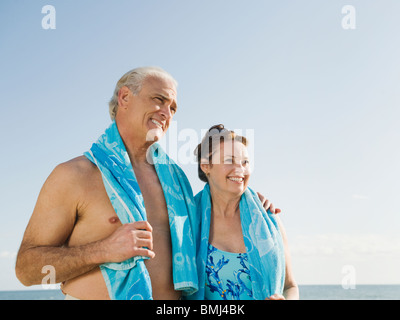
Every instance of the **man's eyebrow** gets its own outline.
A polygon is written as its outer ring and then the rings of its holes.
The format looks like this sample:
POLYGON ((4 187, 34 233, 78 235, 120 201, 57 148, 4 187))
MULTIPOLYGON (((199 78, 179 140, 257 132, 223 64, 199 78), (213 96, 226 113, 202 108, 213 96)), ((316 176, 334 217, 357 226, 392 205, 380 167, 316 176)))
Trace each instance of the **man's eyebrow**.
POLYGON ((164 99, 165 100, 170 100, 168 97, 163 94, 159 93, 156 93, 153 95, 158 96, 164 99))
MULTIPOLYGON (((156 93, 153 95, 160 97, 164 100, 171 101, 171 98, 168 97, 161 93, 156 93)), ((175 100, 174 103, 175 107, 177 110, 178 106, 175 100)))

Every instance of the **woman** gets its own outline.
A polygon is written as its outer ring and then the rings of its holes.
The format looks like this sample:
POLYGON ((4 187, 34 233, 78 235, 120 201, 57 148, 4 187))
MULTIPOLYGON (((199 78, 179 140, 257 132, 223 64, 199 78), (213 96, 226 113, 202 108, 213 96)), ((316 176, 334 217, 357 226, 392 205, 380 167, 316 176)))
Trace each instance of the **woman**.
POLYGON ((204 189, 195 197, 197 208, 197 223, 200 227, 195 236, 197 244, 197 260, 199 279, 199 289, 197 293, 189 297, 189 299, 212 300, 229 300, 264 299, 273 300, 298 299, 299 295, 297 286, 292 274, 285 233, 281 223, 278 218, 269 212, 265 212, 258 197, 248 186, 250 175, 250 170, 246 139, 226 129, 221 125, 216 125, 211 128, 195 151, 199 164, 198 171, 200 179, 206 183, 204 189))

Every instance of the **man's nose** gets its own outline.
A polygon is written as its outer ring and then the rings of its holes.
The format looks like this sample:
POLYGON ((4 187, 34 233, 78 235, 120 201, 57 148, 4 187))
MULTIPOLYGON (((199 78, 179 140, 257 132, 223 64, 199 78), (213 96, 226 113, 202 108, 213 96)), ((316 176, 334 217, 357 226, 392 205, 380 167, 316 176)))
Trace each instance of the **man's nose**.
POLYGON ((167 104, 166 104, 160 108, 160 113, 162 117, 166 120, 168 120, 172 118, 172 113, 169 105, 167 104))

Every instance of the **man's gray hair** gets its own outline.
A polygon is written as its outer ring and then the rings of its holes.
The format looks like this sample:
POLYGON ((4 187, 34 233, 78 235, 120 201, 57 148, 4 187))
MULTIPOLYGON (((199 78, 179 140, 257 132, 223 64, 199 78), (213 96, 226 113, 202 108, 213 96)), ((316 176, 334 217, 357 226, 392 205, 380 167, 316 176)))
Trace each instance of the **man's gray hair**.
POLYGON ((138 94, 142 88, 143 83, 146 78, 150 76, 168 80, 171 80, 174 84, 175 88, 178 86, 177 81, 167 72, 161 68, 151 66, 153 67, 140 67, 129 71, 121 77, 117 84, 115 88, 114 93, 109 103, 109 111, 112 122, 114 120, 117 112, 118 106, 118 97, 119 91, 123 86, 127 86, 131 90, 134 95, 138 94))

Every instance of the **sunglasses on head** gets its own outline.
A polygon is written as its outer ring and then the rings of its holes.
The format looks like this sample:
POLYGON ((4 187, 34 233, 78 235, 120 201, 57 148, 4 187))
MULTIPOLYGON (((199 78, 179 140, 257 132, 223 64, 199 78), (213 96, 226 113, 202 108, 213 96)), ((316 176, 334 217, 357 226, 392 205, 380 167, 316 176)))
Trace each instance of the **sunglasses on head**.
POLYGON ((219 125, 215 125, 210 128, 208 132, 210 133, 210 132, 214 130, 218 130, 218 132, 227 131, 227 129, 225 129, 223 124, 217 124, 219 125))

